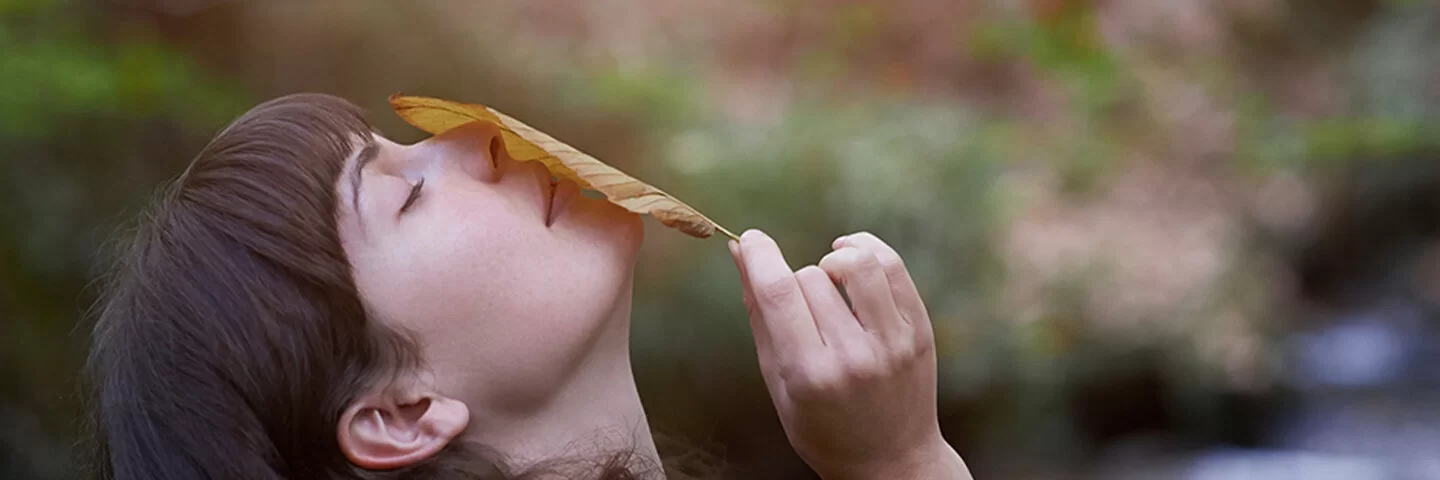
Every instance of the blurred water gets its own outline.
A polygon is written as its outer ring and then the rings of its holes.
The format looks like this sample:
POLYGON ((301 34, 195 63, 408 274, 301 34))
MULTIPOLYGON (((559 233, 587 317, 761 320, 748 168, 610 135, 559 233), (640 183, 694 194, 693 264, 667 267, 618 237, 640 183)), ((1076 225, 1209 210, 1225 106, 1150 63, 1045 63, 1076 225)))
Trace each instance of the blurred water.
POLYGON ((1207 453, 1195 458, 1190 466, 1177 478, 1185 480, 1262 480, 1285 479, 1327 480, 1401 480, 1377 460, 1301 452, 1236 450, 1222 450, 1207 453))

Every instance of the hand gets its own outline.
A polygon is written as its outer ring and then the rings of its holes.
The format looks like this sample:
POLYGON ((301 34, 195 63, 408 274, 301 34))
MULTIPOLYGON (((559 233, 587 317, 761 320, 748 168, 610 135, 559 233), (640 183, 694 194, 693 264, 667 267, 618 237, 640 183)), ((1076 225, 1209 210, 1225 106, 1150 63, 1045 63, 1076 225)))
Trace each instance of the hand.
POLYGON ((729 244, 739 270, 762 371, 787 436, 798 453, 816 472, 826 479, 910 478, 917 479, 970 479, 963 461, 941 437, 936 414, 936 362, 932 328, 926 309, 898 253, 872 234, 860 233, 837 238, 818 266, 808 266, 792 272, 773 239, 754 229, 729 244), (853 306, 848 306, 836 286, 843 287, 853 306))

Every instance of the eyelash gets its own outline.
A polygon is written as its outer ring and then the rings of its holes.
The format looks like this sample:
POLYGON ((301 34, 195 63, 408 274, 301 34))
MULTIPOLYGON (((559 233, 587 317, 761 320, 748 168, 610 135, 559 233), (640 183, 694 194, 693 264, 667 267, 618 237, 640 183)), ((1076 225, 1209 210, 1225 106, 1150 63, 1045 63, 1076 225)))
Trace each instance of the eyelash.
POLYGON ((406 200, 400 209, 402 213, 408 210, 419 198, 424 182, 424 178, 421 178, 413 185, 406 200))

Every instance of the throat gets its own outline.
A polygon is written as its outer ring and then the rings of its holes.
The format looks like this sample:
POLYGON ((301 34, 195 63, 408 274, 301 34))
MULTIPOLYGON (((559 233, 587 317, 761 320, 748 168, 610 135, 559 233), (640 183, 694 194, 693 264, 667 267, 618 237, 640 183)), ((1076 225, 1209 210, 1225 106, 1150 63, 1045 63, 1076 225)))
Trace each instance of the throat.
POLYGON ((545 401, 520 410, 510 409, 487 412, 472 408, 470 425, 465 435, 466 440, 498 451, 504 455, 510 468, 522 471, 535 465, 543 469, 555 468, 568 476, 566 464, 574 464, 576 468, 591 467, 617 455, 628 457, 632 471, 642 478, 661 477, 660 461, 634 379, 629 356, 629 311, 627 294, 624 307, 616 310, 625 317, 613 319, 567 381, 545 401))

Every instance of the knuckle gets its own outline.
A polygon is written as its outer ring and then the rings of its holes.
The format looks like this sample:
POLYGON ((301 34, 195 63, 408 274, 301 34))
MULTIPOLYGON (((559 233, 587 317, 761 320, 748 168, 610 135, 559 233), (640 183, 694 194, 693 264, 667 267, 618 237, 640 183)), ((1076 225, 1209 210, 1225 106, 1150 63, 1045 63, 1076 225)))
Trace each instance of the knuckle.
POLYGON ((903 272, 907 270, 904 260, 896 252, 887 250, 877 253, 878 260, 887 272, 903 272))
POLYGON ((875 262, 878 266, 878 260, 871 255, 853 247, 845 247, 826 254, 821 260, 819 268, 834 275, 847 276, 865 267, 866 262, 875 262))
POLYGON ((869 384, 887 377, 890 370, 886 362, 876 359, 869 359, 851 364, 847 371, 847 376, 854 381, 861 384, 869 384))
POLYGON ((897 252, 888 244, 872 233, 867 231, 863 231, 850 236, 856 240, 856 244, 863 246, 874 254, 879 258, 882 265, 888 268, 904 268, 904 264, 903 260, 897 252))
POLYGON ((824 270, 817 266, 813 265, 808 265, 797 271, 795 275, 797 279, 802 282, 829 282, 829 275, 824 270))
POLYGON ((748 297, 744 297, 744 304, 746 308, 747 315, 752 318, 756 319, 760 318, 760 311, 758 307, 755 302, 748 297))
POLYGON ((873 352, 860 349, 848 349, 844 351, 845 363, 845 376, 861 383, 866 383, 884 377, 887 370, 886 363, 873 352))
POLYGON ((890 346, 892 358, 901 366, 908 366, 928 354, 930 350, 924 345, 917 341, 913 338, 907 336, 892 341, 890 346))
POLYGON ((872 252, 864 251, 865 252, 860 252, 855 260, 856 269, 867 271, 879 270, 882 264, 878 256, 872 252))
POLYGON ((800 401, 814 400, 832 397, 844 389, 844 378, 838 374, 835 368, 828 366, 807 365, 790 367, 782 371, 782 378, 791 397, 800 401))
POLYGON ((770 306, 783 304, 792 301, 796 292, 796 289, 792 279, 785 277, 778 277, 780 278, 769 279, 762 282, 756 286, 755 291, 756 300, 761 304, 770 306))
POLYGON ((909 342, 910 350, 909 350, 911 358, 924 358, 934 354, 936 349, 933 339, 926 337, 912 338, 909 342))
POLYGON ((806 375, 799 366, 793 363, 782 363, 777 370, 777 375, 787 386, 799 384, 806 378, 806 375))
POLYGON ((825 255, 818 264, 818 267, 824 271, 829 275, 839 277, 844 276, 846 269, 842 267, 843 260, 840 259, 839 250, 825 255))

